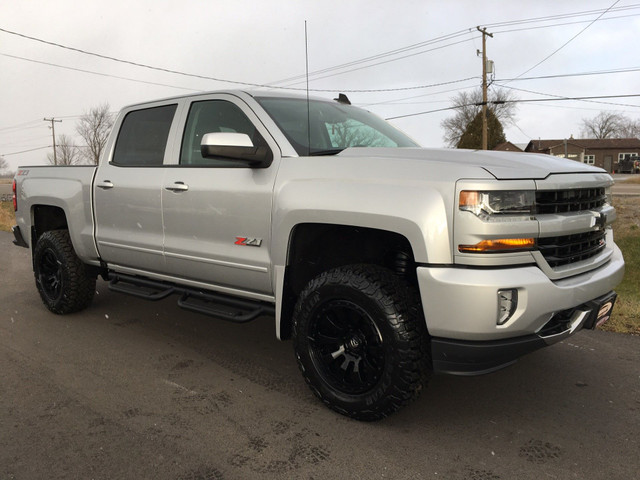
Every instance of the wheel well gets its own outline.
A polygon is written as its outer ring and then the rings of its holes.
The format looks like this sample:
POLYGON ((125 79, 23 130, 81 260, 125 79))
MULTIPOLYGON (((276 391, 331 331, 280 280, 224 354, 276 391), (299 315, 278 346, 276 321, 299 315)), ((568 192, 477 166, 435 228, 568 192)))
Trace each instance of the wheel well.
MULTIPOLYGON (((34 205, 32 209, 31 246, 33 252, 35 250, 38 240, 45 232, 56 230, 68 230, 68 224, 65 212, 62 208, 48 205, 34 205)), ((88 274, 92 276, 102 275, 106 280, 106 270, 89 265, 85 265, 88 274)))
POLYGON ((63 229, 68 229, 68 225, 65 213, 63 209, 59 207, 40 205, 35 205, 33 208, 32 238, 33 242, 32 245, 34 245, 39 237, 47 231, 63 229))
POLYGON ((390 269, 413 285, 417 285, 414 255, 409 241, 403 236, 394 232, 361 227, 325 224, 302 224, 296 226, 291 235, 287 263, 282 304, 280 338, 291 338, 291 318, 295 304, 300 293, 310 281, 324 271, 341 266, 355 264, 368 264, 381 266, 390 269))

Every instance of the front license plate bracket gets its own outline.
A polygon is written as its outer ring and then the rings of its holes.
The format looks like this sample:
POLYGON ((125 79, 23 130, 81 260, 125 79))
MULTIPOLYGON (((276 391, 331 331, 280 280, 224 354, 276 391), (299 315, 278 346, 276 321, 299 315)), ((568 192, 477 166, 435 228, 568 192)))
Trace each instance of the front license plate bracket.
POLYGON ((594 329, 602 325, 610 319, 617 296, 616 292, 612 291, 612 292, 591 301, 586 304, 591 311, 591 314, 585 323, 583 328, 594 329))

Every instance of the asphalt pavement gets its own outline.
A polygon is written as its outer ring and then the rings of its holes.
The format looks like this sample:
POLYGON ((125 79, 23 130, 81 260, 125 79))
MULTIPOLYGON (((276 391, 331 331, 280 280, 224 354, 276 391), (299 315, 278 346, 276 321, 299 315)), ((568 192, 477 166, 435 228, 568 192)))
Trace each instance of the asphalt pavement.
POLYGON ((308 390, 295 364, 291 343, 275 340, 273 319, 264 317, 246 325, 236 325, 181 311, 173 298, 154 303, 110 292, 100 280, 94 304, 86 311, 68 316, 54 316, 43 307, 35 289, 28 250, 11 245, 11 235, 0 231, 0 479, 144 479, 165 480, 282 479, 445 479, 461 480, 532 479, 634 479, 640 470, 640 338, 599 331, 579 333, 566 341, 531 354, 505 370, 484 377, 434 377, 419 400, 392 417, 376 423, 363 423, 344 418, 323 407, 308 390))

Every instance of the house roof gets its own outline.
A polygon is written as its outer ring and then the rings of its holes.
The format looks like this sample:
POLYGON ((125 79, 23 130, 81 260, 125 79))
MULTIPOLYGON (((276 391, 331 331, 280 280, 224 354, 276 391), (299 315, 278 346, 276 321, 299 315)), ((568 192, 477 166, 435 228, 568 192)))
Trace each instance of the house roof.
MULTIPOLYGON (((640 149, 640 139, 636 138, 610 139, 575 139, 571 138, 566 140, 568 144, 587 149, 597 150, 598 149, 640 149)), ((526 152, 543 151, 557 147, 564 146, 565 139, 555 140, 531 140, 525 149, 526 152)))
POLYGON ((522 148, 521 148, 514 144, 510 142, 505 142, 497 145, 493 150, 498 151, 508 151, 523 152, 522 148))

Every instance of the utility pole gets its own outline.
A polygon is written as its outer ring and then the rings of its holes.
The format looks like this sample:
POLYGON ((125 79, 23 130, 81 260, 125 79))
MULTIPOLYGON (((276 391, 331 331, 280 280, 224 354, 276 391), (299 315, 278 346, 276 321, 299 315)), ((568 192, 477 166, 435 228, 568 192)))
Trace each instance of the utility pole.
POLYGON ((61 120, 57 120, 53 117, 49 119, 44 117, 43 121, 51 122, 51 126, 53 138, 53 143, 54 161, 54 165, 57 165, 57 156, 55 134, 55 128, 54 124, 56 123, 60 123, 63 121, 61 120))
POLYGON ((488 137, 487 114, 487 66, 486 43, 486 37, 487 35, 493 38, 493 34, 488 33, 485 28, 481 29, 478 25, 477 30, 482 33, 482 92, 483 96, 482 107, 482 149, 487 151, 488 145, 488 137))

